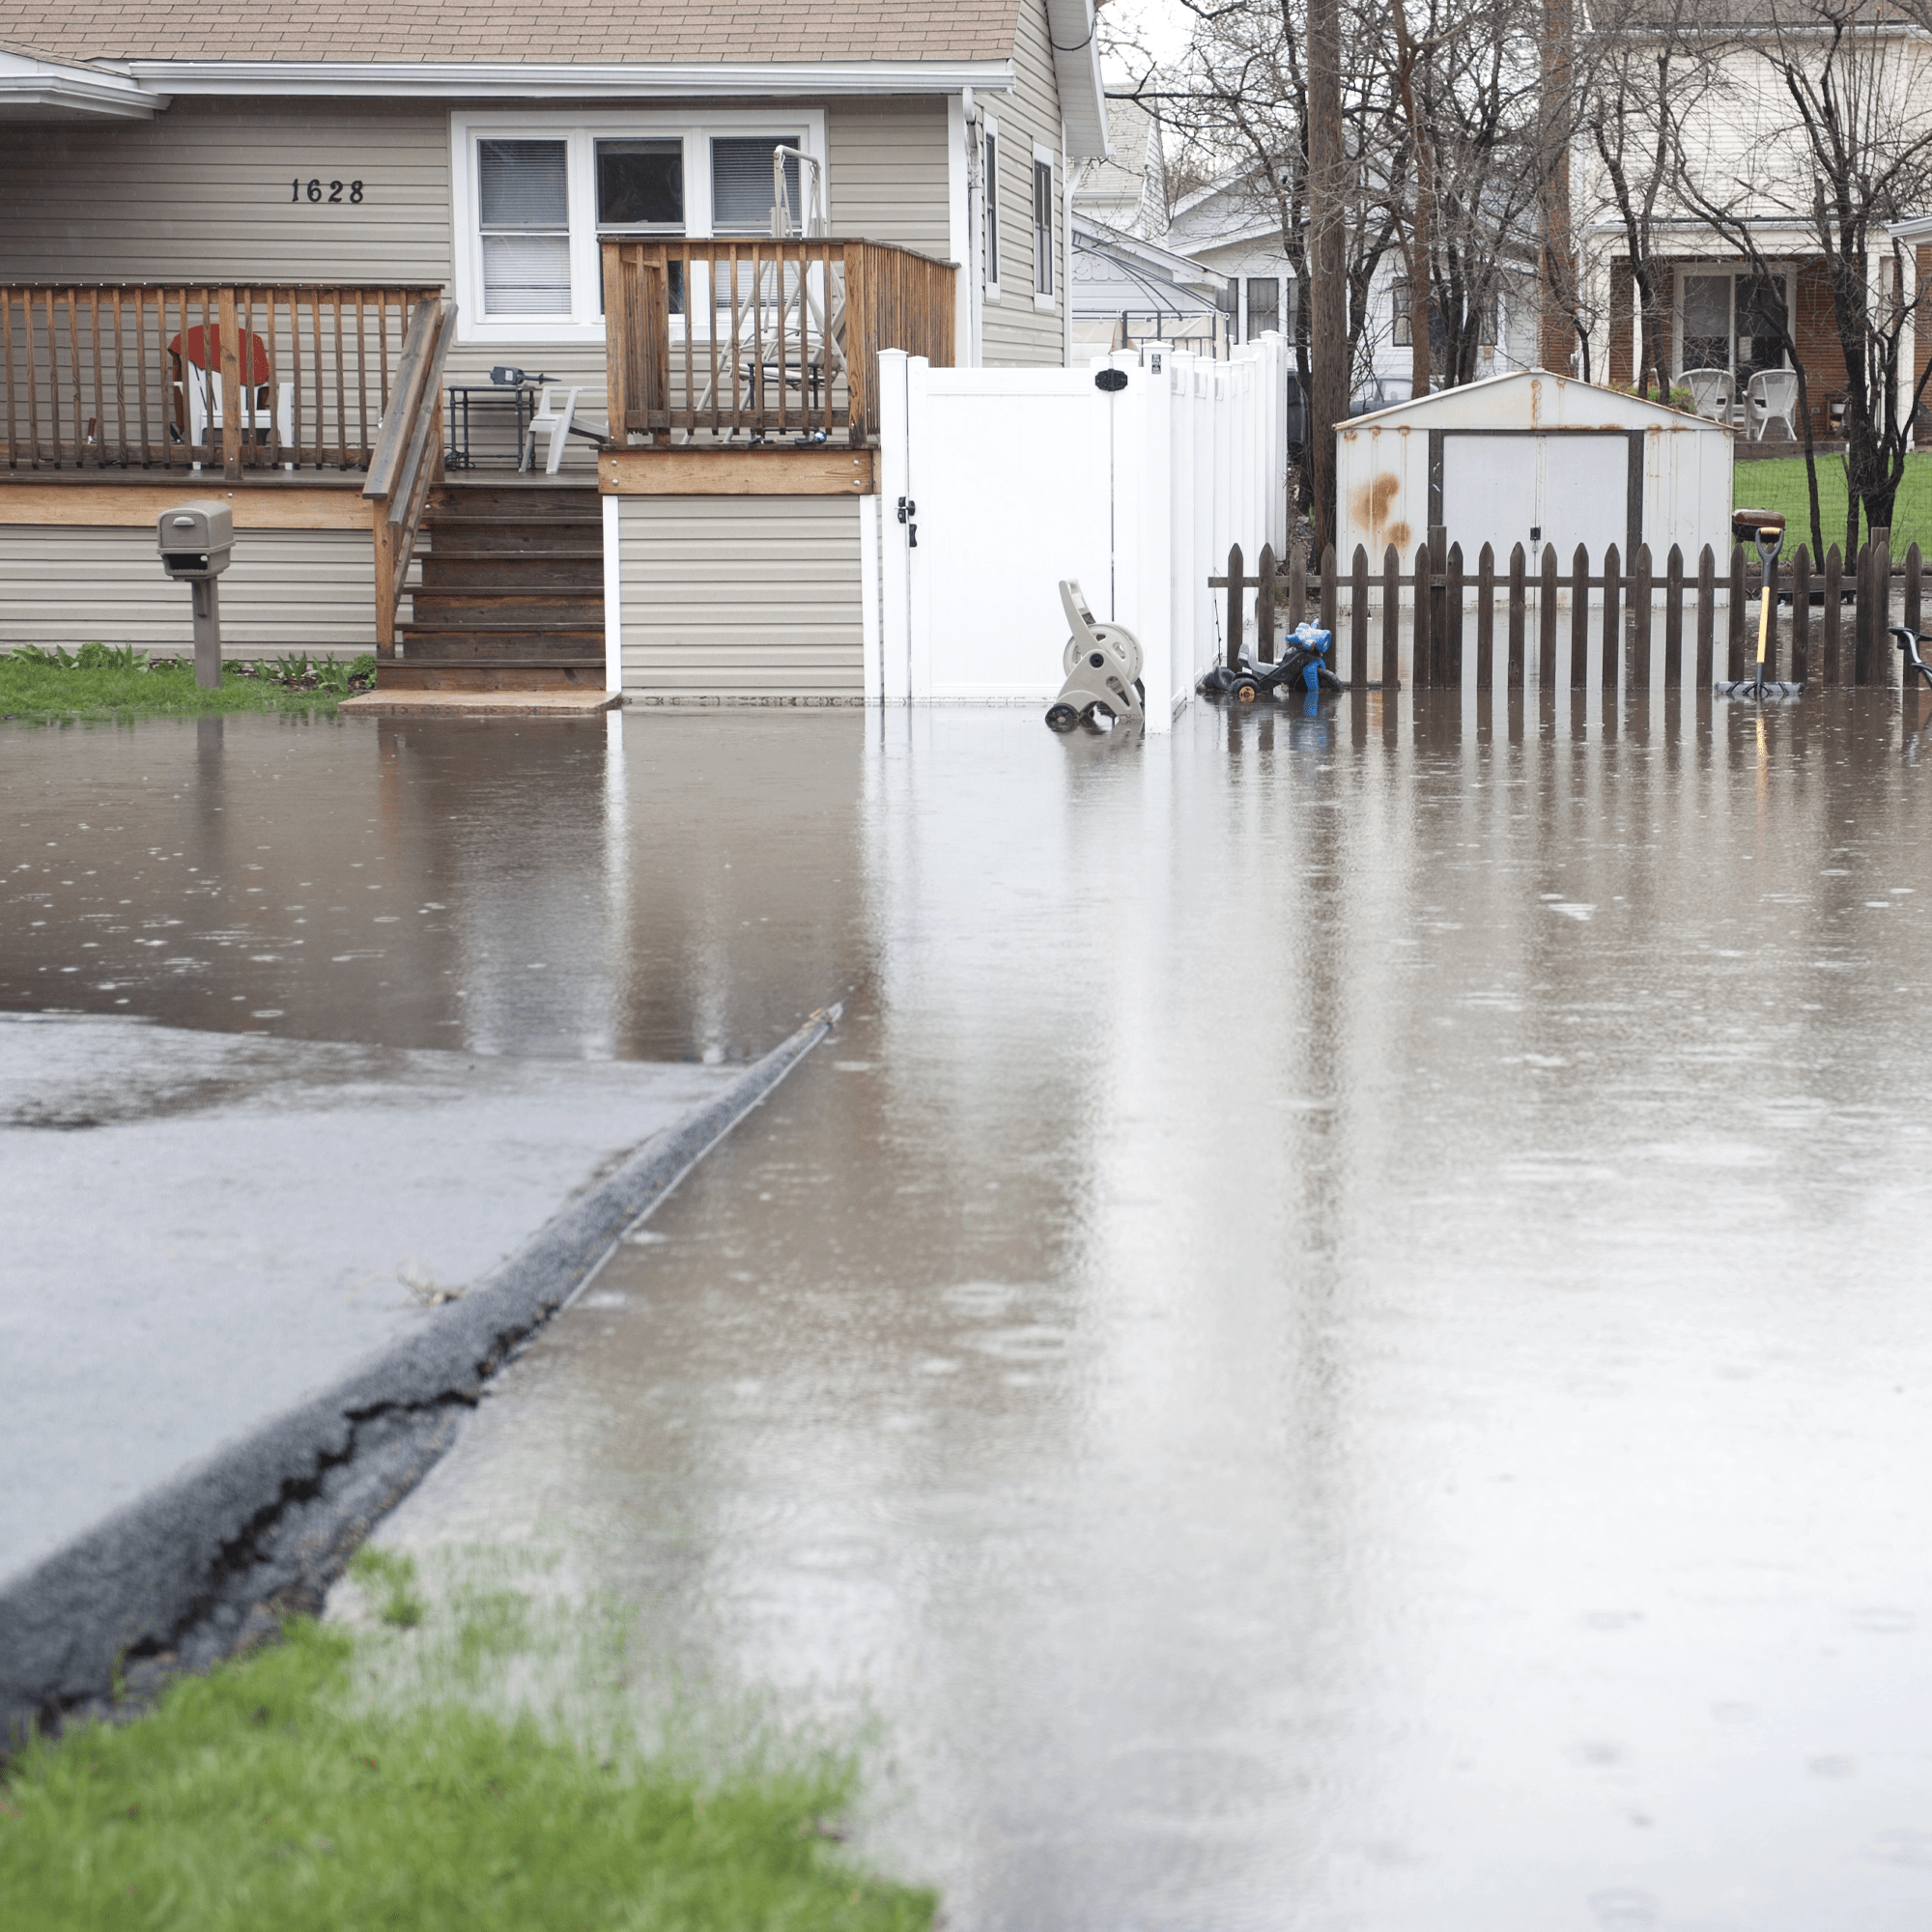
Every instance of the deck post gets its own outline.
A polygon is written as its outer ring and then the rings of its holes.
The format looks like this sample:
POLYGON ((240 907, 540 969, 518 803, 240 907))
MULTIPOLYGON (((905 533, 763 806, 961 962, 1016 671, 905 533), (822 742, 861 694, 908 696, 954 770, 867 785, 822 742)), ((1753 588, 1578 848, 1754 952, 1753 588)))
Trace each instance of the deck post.
POLYGON ((222 463, 224 478, 233 482, 242 476, 243 406, 242 395, 242 345, 235 287, 224 285, 217 291, 220 338, 220 391, 222 399, 222 463))

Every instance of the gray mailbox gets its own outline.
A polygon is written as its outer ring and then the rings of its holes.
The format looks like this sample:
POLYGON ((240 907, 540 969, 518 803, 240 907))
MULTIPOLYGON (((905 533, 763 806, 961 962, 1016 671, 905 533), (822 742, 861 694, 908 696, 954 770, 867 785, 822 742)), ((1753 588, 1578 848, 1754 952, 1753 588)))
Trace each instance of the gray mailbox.
POLYGON ((190 587, 197 686, 213 689, 220 684, 220 637, 217 578, 232 561, 233 521, 230 505, 215 499, 195 499, 162 513, 157 521, 157 549, 164 571, 174 581, 186 582, 190 587))

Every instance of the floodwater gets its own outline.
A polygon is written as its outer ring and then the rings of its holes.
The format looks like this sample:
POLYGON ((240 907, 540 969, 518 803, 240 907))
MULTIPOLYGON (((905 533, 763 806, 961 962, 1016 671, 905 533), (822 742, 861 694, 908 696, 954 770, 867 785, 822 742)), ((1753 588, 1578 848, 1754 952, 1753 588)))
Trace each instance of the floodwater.
POLYGON ((1344 697, 1324 720, 1188 710, 1166 740, 1054 739, 1032 712, 641 715, 591 724, 163 724, 0 736, 0 1002, 143 1012, 180 1023, 519 1053, 734 1058, 765 1050, 824 1001, 846 1003, 838 1034, 718 1151, 534 1348, 385 1533, 409 1545, 529 1539, 632 1596, 661 1655, 804 1716, 874 1719, 880 1743, 865 1852, 945 1889, 952 1932, 1240 1927, 1412 1932, 1918 1930, 1932 1921, 1932 757, 1891 696, 1816 695, 1763 716, 1720 703, 1616 716, 1528 708, 1344 697))

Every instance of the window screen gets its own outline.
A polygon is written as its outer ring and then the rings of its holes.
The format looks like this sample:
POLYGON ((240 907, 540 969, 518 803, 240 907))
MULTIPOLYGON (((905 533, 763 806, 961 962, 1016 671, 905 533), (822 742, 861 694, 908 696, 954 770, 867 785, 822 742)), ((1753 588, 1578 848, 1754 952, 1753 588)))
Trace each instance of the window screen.
MULTIPOLYGON (((711 143, 713 225, 717 235, 770 235, 774 201, 773 150, 794 143, 775 137, 719 138, 711 143)), ((784 177, 794 224, 800 223, 805 213, 801 198, 799 162, 793 157, 784 162, 784 177)))
POLYGON ((599 226, 681 232, 684 224, 683 143, 677 139, 601 141, 596 145, 599 226))
POLYGON ((534 140, 483 140, 478 143, 479 225, 483 270, 483 302, 485 317, 567 316, 572 312, 566 142, 534 140))
POLYGON ((1265 332, 1280 330, 1280 284, 1278 278, 1248 278, 1246 285, 1247 304, 1247 340, 1254 341, 1265 332))
POLYGON ((1053 171, 1050 163, 1037 159, 1034 168, 1034 213, 1036 278, 1036 292, 1049 298, 1054 292, 1053 254, 1054 250, 1053 171))
POLYGON ((985 280, 990 285, 997 286, 1000 280, 1000 199, 998 155, 998 135, 989 131, 985 138, 985 280))

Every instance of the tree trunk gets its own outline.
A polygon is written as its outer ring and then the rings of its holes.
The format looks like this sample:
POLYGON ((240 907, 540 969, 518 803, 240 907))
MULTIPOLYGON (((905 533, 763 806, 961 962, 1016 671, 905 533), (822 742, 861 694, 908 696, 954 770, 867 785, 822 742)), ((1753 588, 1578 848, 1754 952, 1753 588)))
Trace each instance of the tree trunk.
POLYGON ((1309 0, 1307 20, 1310 259, 1310 323, 1311 383, 1306 428, 1314 445, 1316 548, 1318 553, 1337 541, 1335 430, 1347 418, 1350 376, 1348 278, 1344 218, 1345 157, 1343 132, 1339 0, 1309 0))

